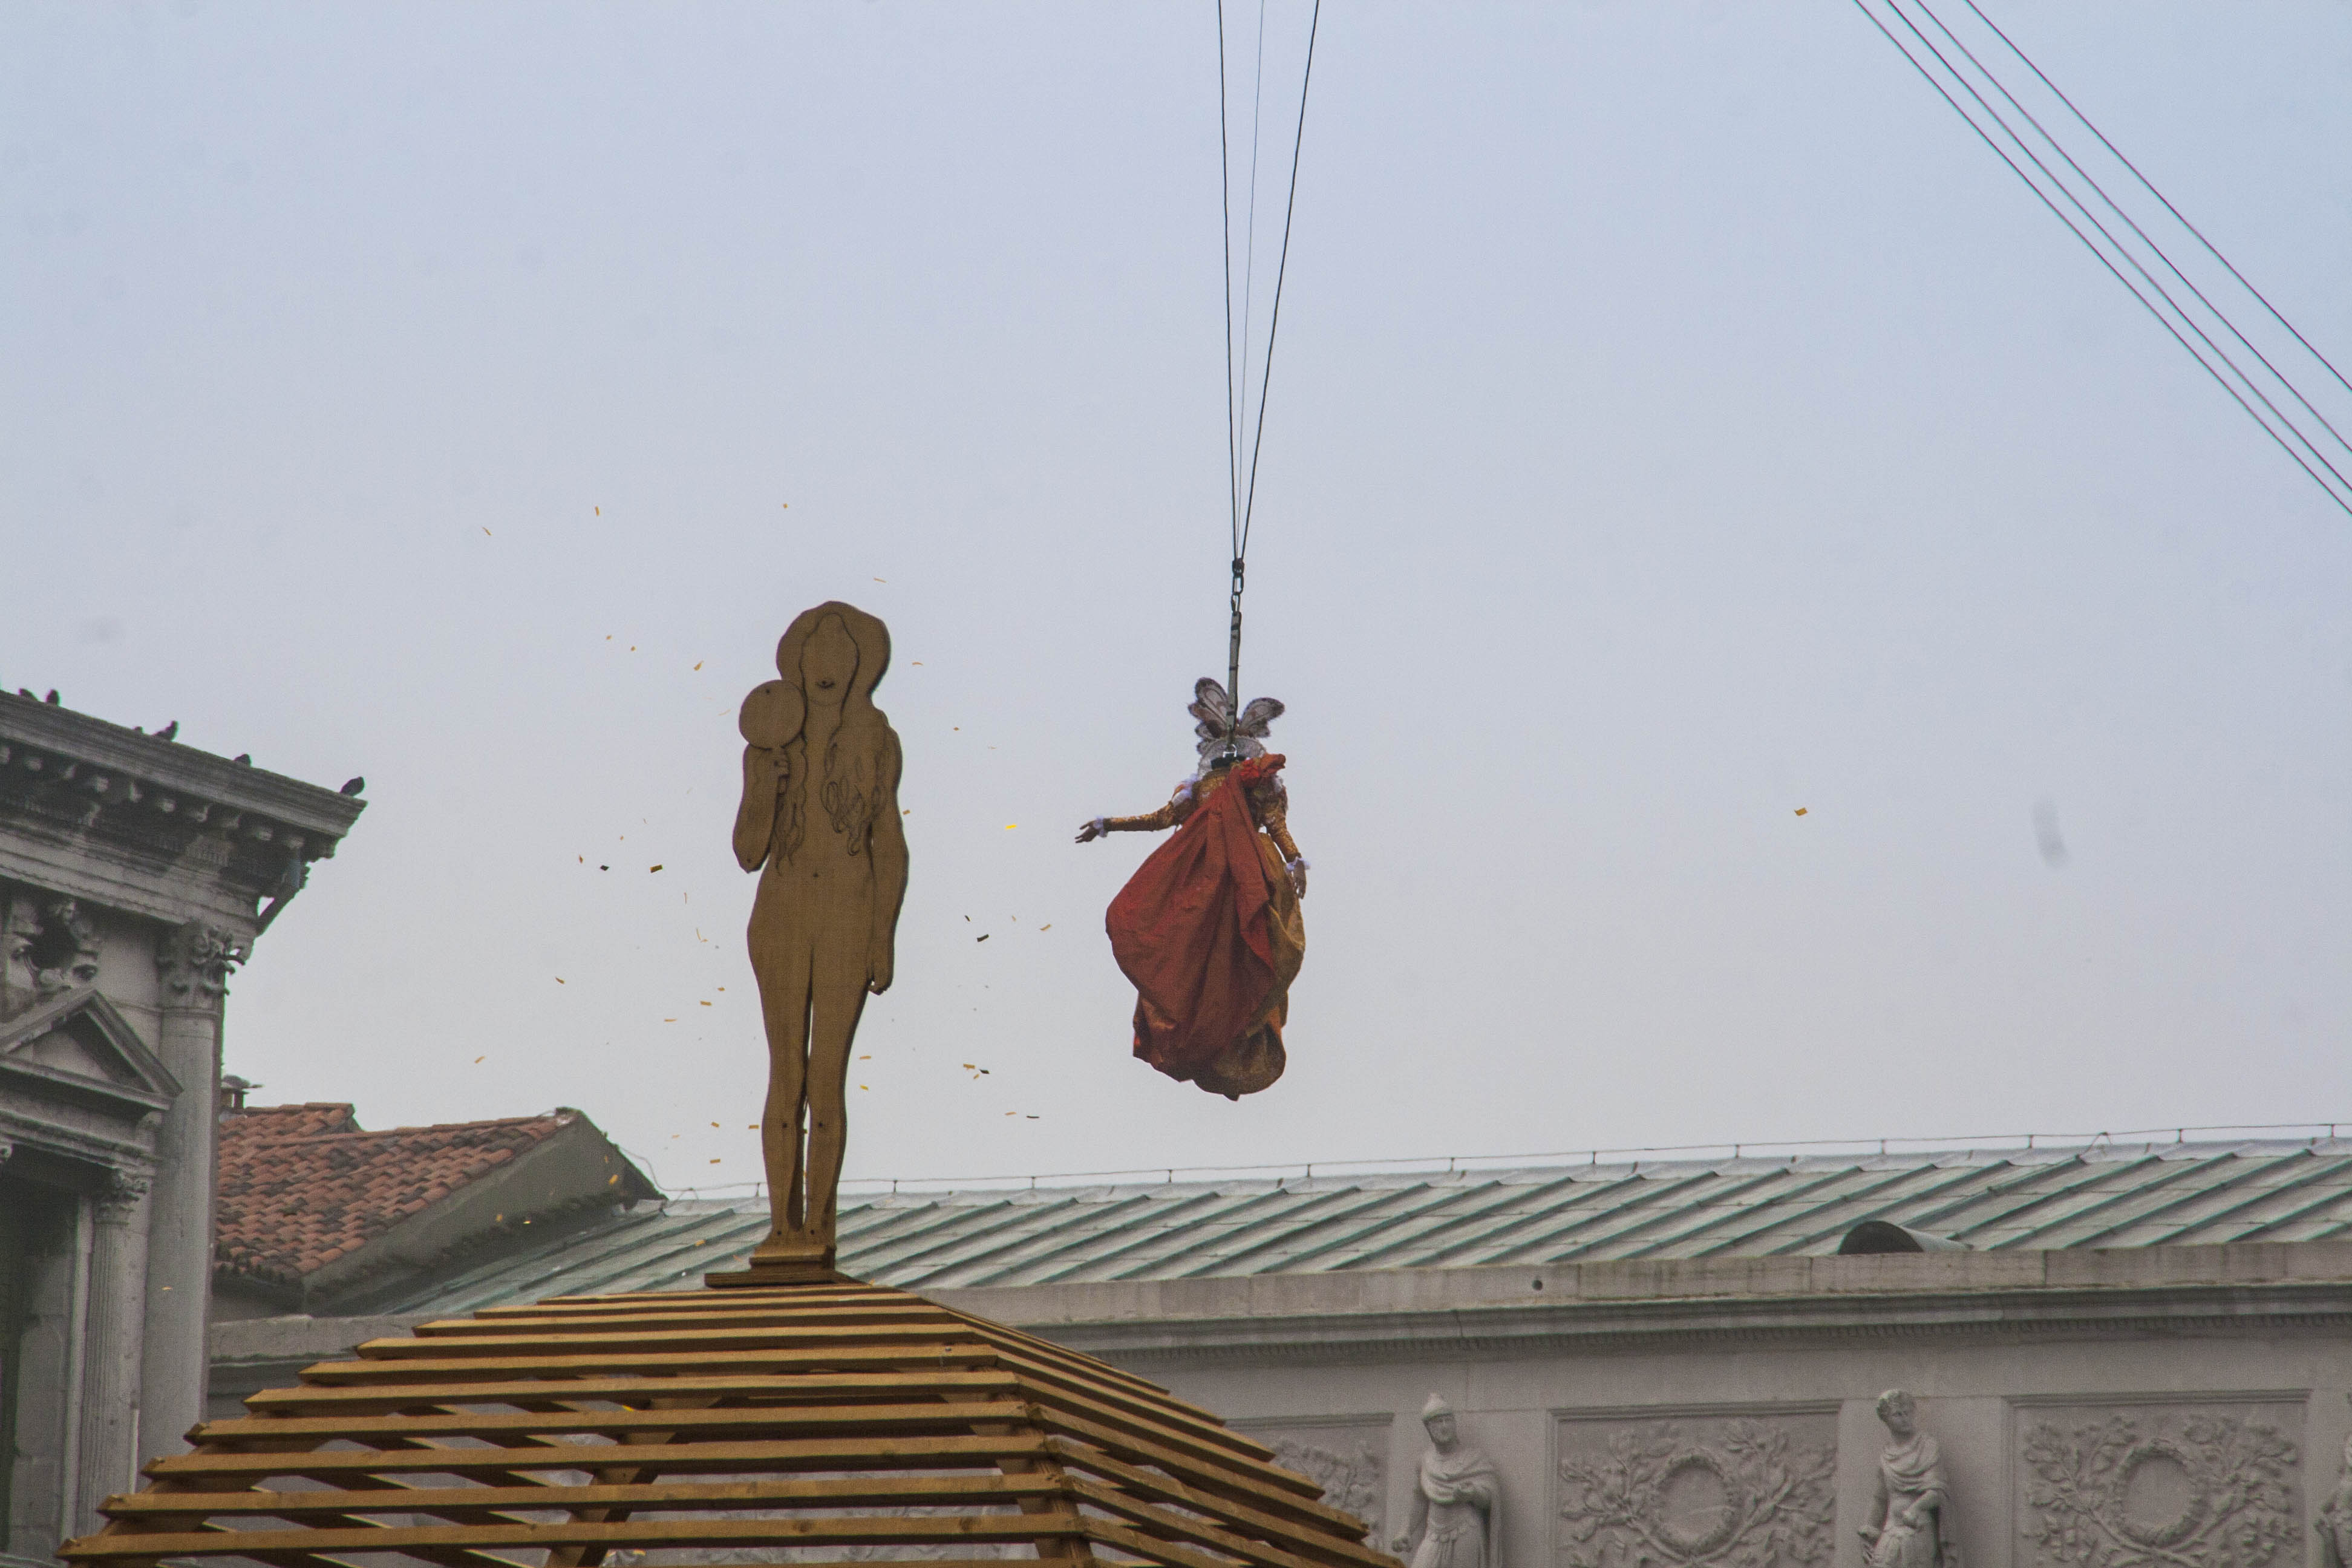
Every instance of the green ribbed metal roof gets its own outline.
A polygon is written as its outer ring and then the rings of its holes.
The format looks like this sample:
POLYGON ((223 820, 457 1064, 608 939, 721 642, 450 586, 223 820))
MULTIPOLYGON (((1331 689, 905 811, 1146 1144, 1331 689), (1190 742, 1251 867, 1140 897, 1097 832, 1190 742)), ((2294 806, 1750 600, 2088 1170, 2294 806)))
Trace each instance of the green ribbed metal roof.
MULTIPOLYGON (((2352 1235, 2352 1139, 2285 1142, 2107 1143, 2076 1148, 1652 1162, 1431 1173, 896 1193, 841 1199, 841 1263, 845 1271, 883 1285, 930 1289, 1365 1269, 1829 1253, 1861 1221, 1881 1219, 1990 1250, 2300 1241, 2352 1235)), ((768 1230, 765 1201, 670 1201, 572 1232, 373 1310, 451 1312, 565 1294, 688 1288, 709 1268, 738 1266, 768 1230)))

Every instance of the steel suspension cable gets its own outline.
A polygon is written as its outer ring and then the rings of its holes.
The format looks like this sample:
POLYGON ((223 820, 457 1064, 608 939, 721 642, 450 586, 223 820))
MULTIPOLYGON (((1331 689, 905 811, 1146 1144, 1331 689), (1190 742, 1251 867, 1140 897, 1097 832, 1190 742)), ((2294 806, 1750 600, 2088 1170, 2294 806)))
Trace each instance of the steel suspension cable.
POLYGON ((1265 354, 1258 374, 1258 399, 1253 429, 1248 400, 1248 294, 1254 276, 1255 188, 1264 68, 1264 0, 1261 4, 1254 112, 1250 206, 1246 226, 1249 253, 1244 268, 1244 305, 1238 403, 1234 392, 1230 195, 1232 183, 1223 0, 1218 0, 1221 138, 1223 176, 1229 459, 1229 483, 1232 490, 1228 694, 1232 712, 1227 748, 1236 742, 1243 702, 1238 683, 1247 549, 1265 426, 1266 397, 1278 330, 1315 49, 1319 34, 1320 0, 1315 0, 1305 60, 1285 216, 1265 354), (1248 434, 1249 458, 1245 482, 1239 461, 1245 430, 1248 434))

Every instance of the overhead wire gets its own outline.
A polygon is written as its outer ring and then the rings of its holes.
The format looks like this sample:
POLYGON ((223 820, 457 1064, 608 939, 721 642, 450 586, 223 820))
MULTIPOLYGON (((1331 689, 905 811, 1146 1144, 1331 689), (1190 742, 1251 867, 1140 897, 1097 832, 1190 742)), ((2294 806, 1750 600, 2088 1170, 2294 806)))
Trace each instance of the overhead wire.
POLYGON ((2275 308, 2263 291, 2245 278, 2222 252, 2141 172, 2040 68, 1973 0, 1964 0, 1970 9, 2099 142, 2166 209, 2294 340, 2313 356, 2346 391, 2352 394, 2352 383, 2275 308))
MULTIPOLYGON (((1913 0, 1918 10, 1929 19, 1959 53, 1969 60, 2000 96, 2050 146, 2098 197, 2162 263, 2165 267, 2221 325, 2228 332, 2270 373, 2295 401, 2334 437, 2336 447, 2344 448, 2347 456, 2352 456, 2352 445, 2347 445, 2343 436, 2317 407, 2313 405, 2294 384, 2230 319, 2221 307, 2215 304, 2172 259, 2160 244, 2143 228, 2137 220, 2113 198, 2093 175, 2069 153, 2064 146, 1999 79, 1935 12, 1927 0, 1913 0)), ((2352 484, 2345 479, 2345 476, 2300 429, 2294 429, 2298 439, 2303 440, 2314 458, 2324 465, 2341 482, 2352 484)), ((2284 421, 2288 417, 2274 406, 2267 396, 2263 395, 2254 384, 2252 378, 2247 377, 2248 387, 2284 421)), ((2186 311, 2182 310, 2183 318, 2216 353, 2224 353, 2218 344, 2213 344, 2210 336, 2198 327, 2186 311)), ((1982 13, 1971 4, 1969 8, 1981 17, 1982 13)), ((2232 368, 2243 375, 2244 372, 2232 362, 2232 368)), ((2141 176, 2143 184, 2147 184, 2145 177, 2141 176)), ((2288 331, 2294 331, 2289 323, 2288 331)), ((2175 309, 2180 309, 2175 300, 2175 309)), ((2016 47, 2012 44, 2011 47, 2014 51, 2016 47)), ((2094 127, 2094 135, 2098 134, 2094 127)), ((2077 118, 2082 118, 2077 110, 2077 118)), ((2008 41, 2003 34, 2004 42, 2008 41)))
MULTIPOLYGON (((2197 324, 2190 313, 2137 261, 2129 249, 2066 184, 2064 181, 2044 163, 2025 140, 1975 88, 1965 74, 1960 71, 1904 11, 1896 0, 1880 0, 1885 6, 1918 41, 1920 46, 1979 108, 1986 118, 2004 134, 2015 147, 2017 152, 2040 171, 2045 180, 2081 215, 2082 218, 2115 252, 2114 258, 2086 233, 2082 224, 2078 224, 2027 171, 2002 143, 1979 121, 1927 64, 1886 25, 1864 0, 1853 0, 1855 6, 1913 67, 1979 136, 2061 221, 2133 296, 2175 339, 2247 414, 2322 489, 2341 509, 2352 516, 2352 502, 2326 479, 2322 478, 2320 473, 2273 424, 2256 412, 2254 406, 2231 381, 2212 361, 2216 359, 2242 382, 2248 392, 2267 409, 2271 411, 2274 419, 2312 452, 2312 456, 2340 483, 2352 489, 2352 482, 2346 481, 2343 475, 2321 455, 2317 447, 2303 430, 2286 415, 2279 410, 2256 384, 2254 379, 2220 345, 2216 343, 2197 324), (2184 325, 2211 350, 2212 359, 2200 353, 2181 330, 2184 325), (2146 286, 2146 291, 2133 281, 2117 264, 2116 258, 2119 258, 2138 275, 2146 286), (2156 303, 2156 300, 2161 300, 2179 320, 2179 325, 2156 303), (2148 297, 2152 293, 2155 299, 2148 297)), ((1970 60, 2001 95, 2014 104, 2016 100, 1999 81, 1997 78, 1970 54, 1970 60)), ((2286 384, 2297 402, 2308 408, 2310 404, 2284 375, 2272 367, 2273 373, 2282 384, 2286 384)), ((2059 154, 2080 173, 2079 167, 2049 133, 2034 121, 2035 127, 2053 146, 2058 148, 2059 154)), ((2231 334, 2238 336, 2243 341, 2242 336, 2218 308, 2212 307, 2208 300, 2208 307, 2217 317, 2221 317, 2231 334)), ((1948 37, 1951 36, 1939 18, 1936 18, 1929 13, 1938 29, 1944 31, 1948 37)), ((2111 205, 2115 205, 2103 190, 2098 190, 2099 197, 2111 205)), ((2093 184, 2095 191, 2099 189, 2088 175, 2084 174, 2084 182, 2093 184)), ((1919 4, 1923 12, 1927 11, 1923 0, 1914 0, 1914 4, 1919 4)), ((2152 250, 2157 248, 2153 241, 2146 241, 2143 234, 2143 238, 2152 250)), ((2168 268, 2172 265, 2167 257, 2164 261, 2168 268)), ((2335 435, 2334 427, 2328 425, 2330 434, 2335 435)), ((2269 366, 2268 359, 2263 359, 2264 365, 2269 366)), ((2133 231, 2139 232, 2136 224, 2133 231)), ((2198 298, 2204 300, 2200 292, 2198 298)), ((2021 104, 2020 112, 2024 113, 2021 104)), ((1968 53, 1963 47, 1961 52, 1968 53)))
POLYGON ((1260 1, 1253 119, 1239 372, 1236 378, 1233 289, 1231 194, 1233 175, 1224 0, 1218 0, 1219 93, 1226 324, 1231 578, 1230 582, 1228 695, 1233 711, 1228 743, 1237 737, 1242 703, 1238 680, 1247 552, 1265 428, 1267 392, 1278 331, 1316 46, 1319 36, 1320 0, 1316 0, 1310 16, 1286 207, 1265 358, 1259 369, 1257 402, 1254 422, 1249 403, 1249 341, 1253 313, 1256 198, 1265 69, 1265 0, 1260 1), (1245 441, 1249 454, 1245 479, 1241 459, 1245 441))

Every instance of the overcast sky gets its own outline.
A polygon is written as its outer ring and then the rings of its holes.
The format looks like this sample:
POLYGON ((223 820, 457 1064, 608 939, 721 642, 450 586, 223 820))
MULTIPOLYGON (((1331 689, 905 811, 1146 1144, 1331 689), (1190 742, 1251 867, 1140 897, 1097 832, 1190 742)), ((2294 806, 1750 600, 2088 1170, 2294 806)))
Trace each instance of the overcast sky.
MULTIPOLYGON (((1244 687, 1283 698, 1294 829, 1315 866, 1284 1081, 1234 1105, 1136 1064, 1101 913, 1148 842, 1070 843, 1085 817, 1151 809, 1192 766, 1189 684, 1223 667, 1226 538, 1214 10, 1206 5, 14 5, 0 10, 0 681, 331 787, 364 773, 371 808, 234 983, 226 1059, 273 1100, 352 1100, 369 1127, 583 1109, 673 1187, 751 1179, 765 1057, 741 935, 753 885, 732 863, 737 706, 798 609, 847 597, 889 622, 898 658, 877 697, 904 741, 912 873, 894 990, 868 1010, 852 1094, 851 1173, 908 1176, 1528 1152, 1696 1142, 2352 1120, 2352 529, 1846 4, 1326 6, 1256 517, 1244 687)), ((2352 8, 1986 2, 2042 65, 2338 364, 2352 352, 2352 8)), ((1268 17, 1275 62, 1306 14, 1285 4, 1268 17)))

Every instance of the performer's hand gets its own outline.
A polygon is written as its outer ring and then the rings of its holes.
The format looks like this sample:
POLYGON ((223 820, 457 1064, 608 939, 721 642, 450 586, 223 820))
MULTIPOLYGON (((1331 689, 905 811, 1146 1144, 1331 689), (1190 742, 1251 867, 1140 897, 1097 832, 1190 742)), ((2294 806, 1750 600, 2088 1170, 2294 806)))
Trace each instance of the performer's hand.
POLYGON ((1075 842, 1081 844, 1087 843, 1103 835, 1106 830, 1100 818, 1088 821, 1083 825, 1076 836, 1075 842))
POLYGON ((869 957, 869 974, 867 988, 871 994, 877 995, 887 992, 893 981, 894 955, 887 945, 878 947, 869 957))
POLYGON ((1306 895, 1307 888, 1307 867, 1304 858, 1286 863, 1286 868, 1296 895, 1303 899, 1306 895))

